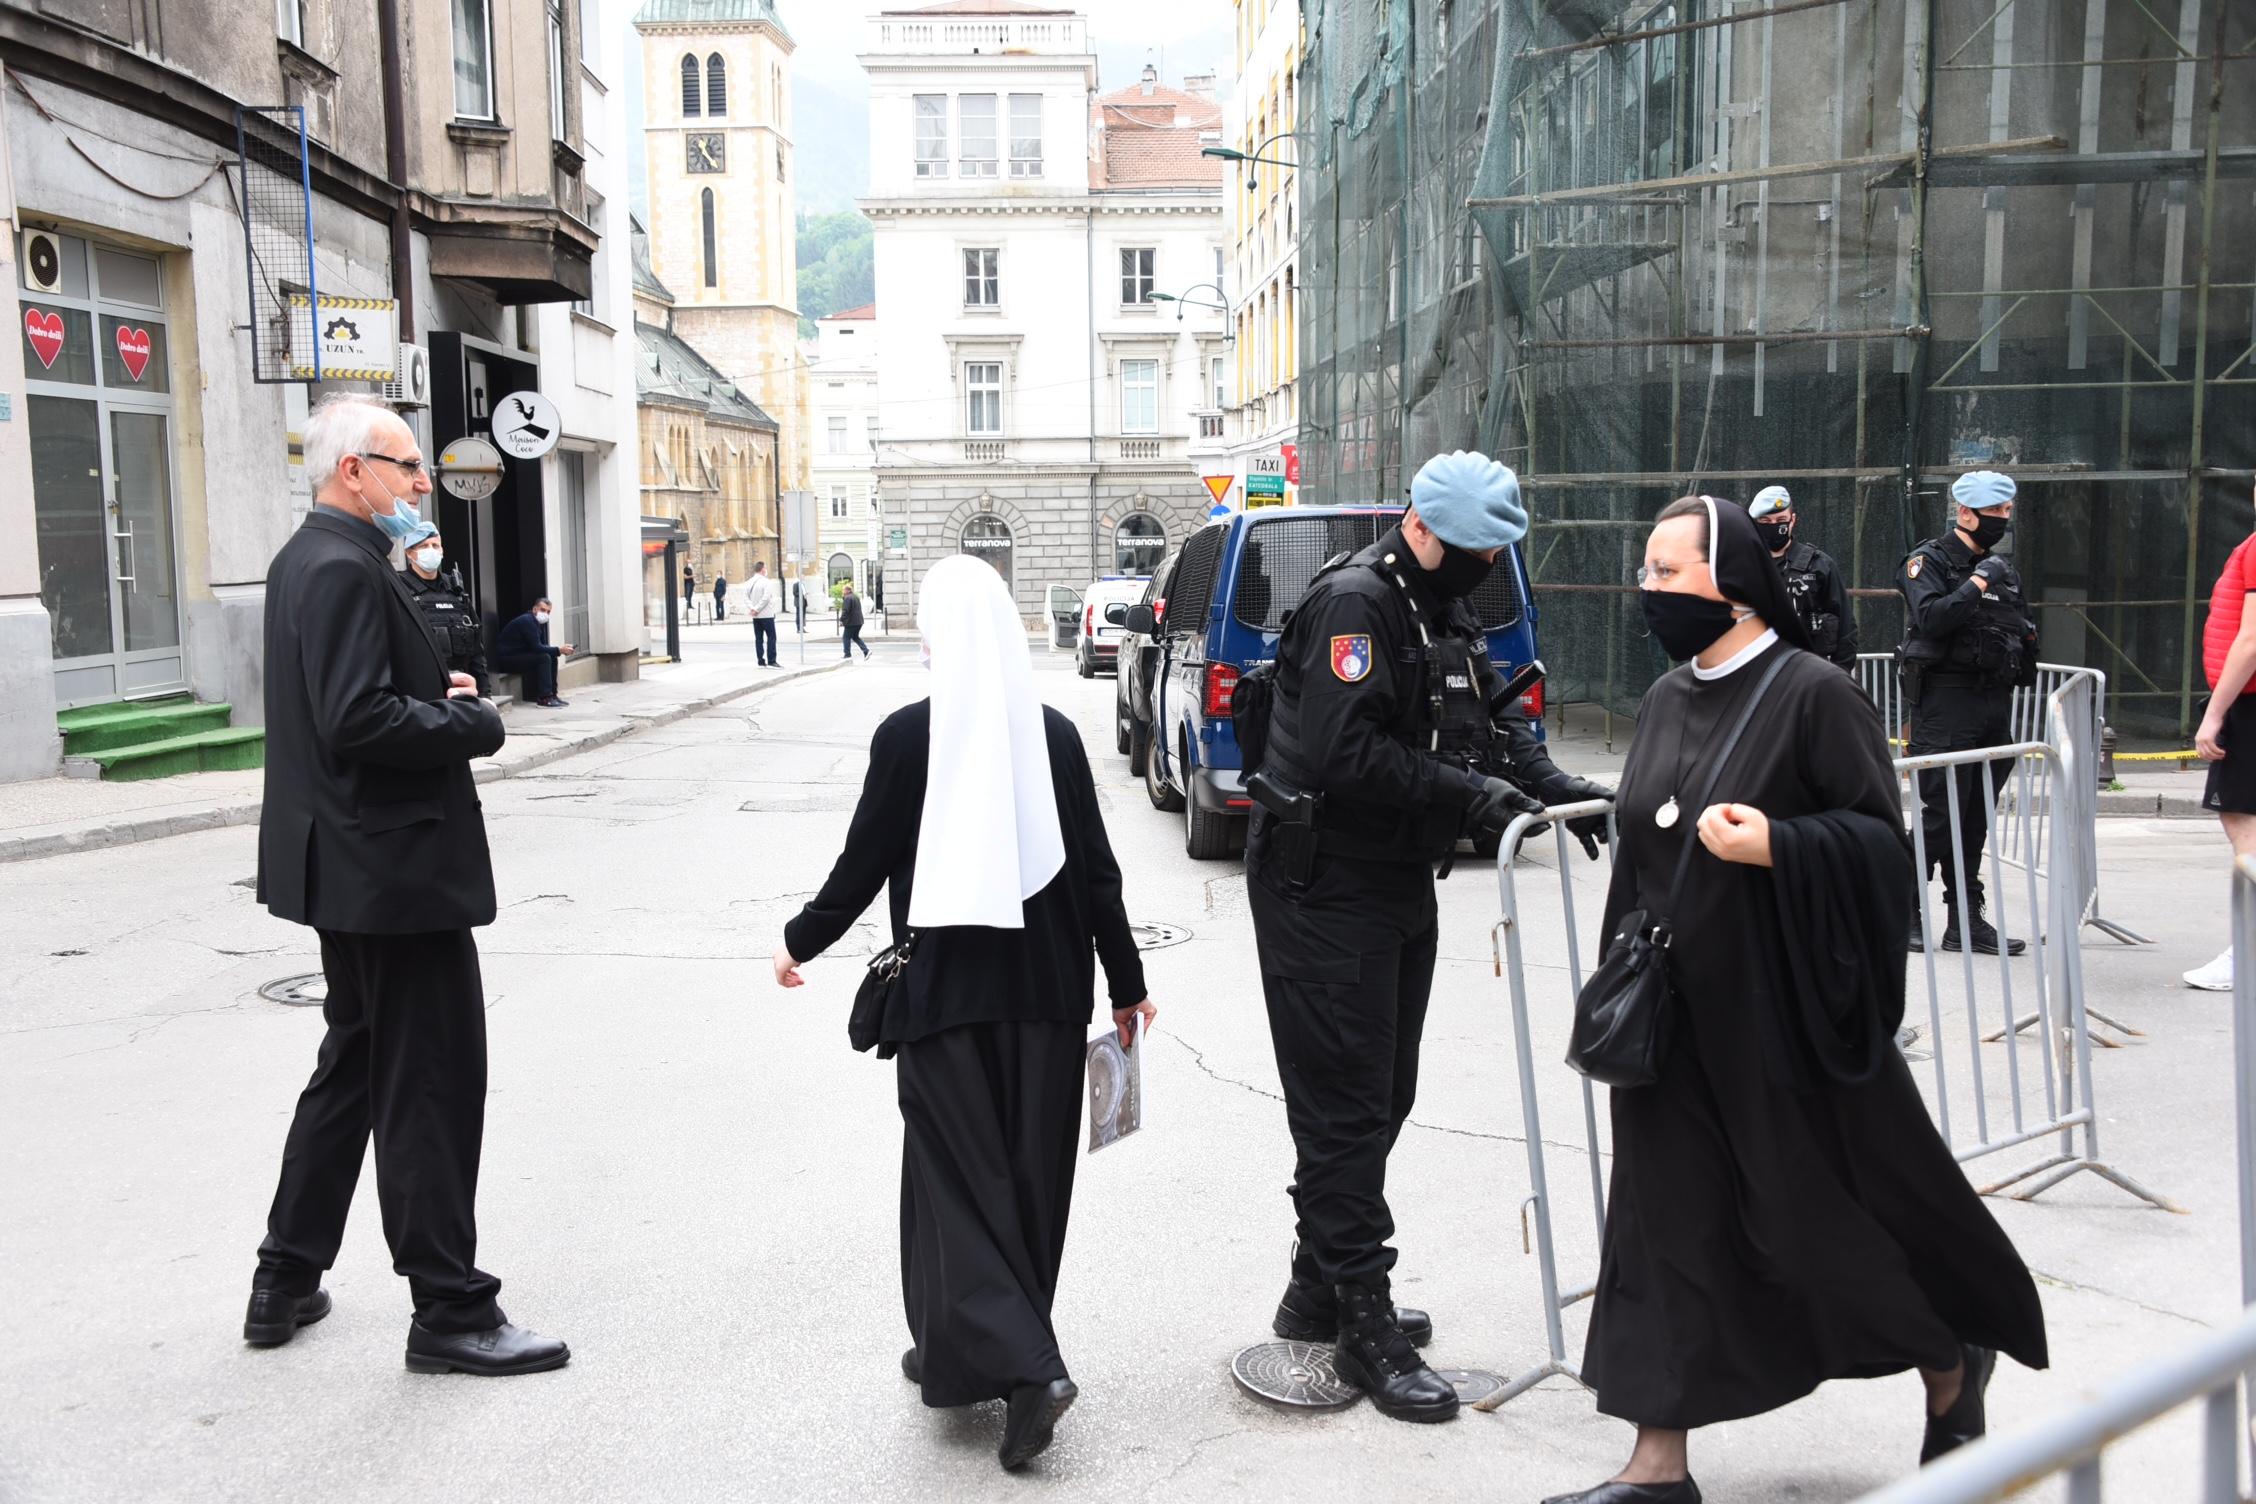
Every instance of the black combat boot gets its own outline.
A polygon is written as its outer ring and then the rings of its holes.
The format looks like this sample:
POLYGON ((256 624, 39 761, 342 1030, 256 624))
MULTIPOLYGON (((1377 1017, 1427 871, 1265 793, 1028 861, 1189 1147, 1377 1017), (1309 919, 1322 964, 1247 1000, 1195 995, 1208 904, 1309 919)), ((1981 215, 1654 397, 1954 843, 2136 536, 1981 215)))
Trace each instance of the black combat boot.
MULTIPOLYGON (((1988 922, 1977 904, 1972 910, 1966 929, 1973 950, 1978 954, 1993 955, 1999 954, 2000 938, 1998 931, 1988 922)), ((1943 950, 1955 952, 1961 950, 1961 929, 1958 916, 1955 912, 1942 944, 1943 950)), ((2005 940, 2006 954, 2017 957, 2026 951, 2026 941, 2016 938, 2005 940)))
MULTIPOLYGON (((1276 1310, 1272 1328, 1278 1337, 1294 1341, 1322 1343, 1335 1341, 1338 1334, 1338 1307, 1332 1286, 1306 1282, 1296 1276, 1290 1280, 1276 1310)), ((1392 1312, 1396 1324, 1414 1347, 1424 1347, 1433 1339, 1432 1319, 1424 1311, 1396 1306, 1392 1312)))
POLYGON ((1340 1330, 1334 1352, 1334 1366, 1340 1377, 1364 1390, 1382 1413, 1397 1419, 1415 1422, 1438 1422, 1455 1418, 1460 1403, 1454 1387, 1428 1367, 1395 1321, 1387 1291, 1343 1284, 1335 1288, 1340 1330))

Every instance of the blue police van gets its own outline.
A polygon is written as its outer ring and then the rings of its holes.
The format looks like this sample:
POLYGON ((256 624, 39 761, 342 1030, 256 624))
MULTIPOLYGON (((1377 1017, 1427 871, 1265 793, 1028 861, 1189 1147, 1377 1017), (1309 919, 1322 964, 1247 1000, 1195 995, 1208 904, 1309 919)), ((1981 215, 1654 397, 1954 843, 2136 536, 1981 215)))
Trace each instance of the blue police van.
MULTIPOLYGON (((1323 565, 1336 555, 1368 548, 1400 521, 1399 506, 1268 508, 1212 520, 1185 543, 1169 581, 1166 599, 1114 611, 1128 630, 1152 635, 1159 657, 1151 677, 1151 742, 1143 774, 1153 807, 1185 816, 1186 849, 1193 859, 1225 858, 1240 851, 1250 802, 1230 713, 1237 680, 1250 668, 1273 659, 1286 615, 1294 609, 1323 565)), ((1523 555, 1517 545, 1499 557, 1497 567, 1471 599, 1487 633, 1492 660, 1506 677, 1536 657, 1536 616, 1523 555)), ((1540 682, 1521 702, 1540 727, 1542 688, 1540 682)))

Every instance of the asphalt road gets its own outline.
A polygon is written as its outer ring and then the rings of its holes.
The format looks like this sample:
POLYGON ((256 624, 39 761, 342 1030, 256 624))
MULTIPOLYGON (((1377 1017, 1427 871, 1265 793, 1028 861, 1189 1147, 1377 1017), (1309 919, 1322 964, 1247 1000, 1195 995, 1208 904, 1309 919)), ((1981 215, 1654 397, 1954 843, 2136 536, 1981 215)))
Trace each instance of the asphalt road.
MULTIPOLYGON (((280 1351, 246 1350, 238 1326, 285 1126, 322 1029, 316 1010, 263 1000, 260 984, 318 968, 310 933, 267 917, 250 894, 256 832, 238 828, 0 868, 0 1353, 0 1500, 440 1500, 1460 1498, 1528 1502, 1608 1475, 1629 1437, 1568 1380, 1444 1427, 1408 1427, 1364 1407, 1319 1418, 1273 1412, 1233 1388, 1229 1355, 1262 1338, 1286 1270, 1289 1158, 1238 866, 1186 859, 1180 818, 1155 814, 1111 747, 1111 681, 1079 682, 1063 658, 1041 659, 1043 692, 1084 726, 1135 917, 1185 927, 1191 938, 1147 957, 1162 1020, 1147 1073, 1148 1130, 1083 1164, 1057 1324, 1083 1396, 1054 1449, 1017 1480, 996 1470, 997 1408, 928 1412, 898 1377, 897 1134, 890 1068, 848 1050, 844 1015, 874 921, 786 995, 767 964, 783 922, 821 881, 846 827, 876 721, 922 690, 910 640, 852 668, 635 737, 483 790, 504 910, 482 937, 493 1057, 480 1248, 513 1319, 573 1343, 568 1370, 510 1381, 414 1377, 400 1363, 409 1303, 390 1267, 366 1176, 323 1322, 280 1351)), ((2176 989, 2175 971, 2208 959, 2225 933, 2221 840, 2207 824, 2113 821, 2102 833, 2111 911, 2164 943, 2087 953, 2093 998, 2149 1036, 2098 1059, 2107 1157, 2186 1204, 2186 1217, 2143 1209, 2089 1175, 2000 1215, 2043 1277, 2056 1365, 2000 1373, 1990 1406, 1998 1428, 2050 1413, 2236 1308, 2227 1000, 2176 989)), ((1494 869, 1468 861, 1444 888, 1444 949, 1418 1112, 1393 1161, 1402 1300, 1434 1311, 1437 1365, 1519 1371, 1544 1354, 1536 1270, 1521 1241, 1528 1178, 1503 984, 1493 974, 1494 869)), ((1847 1500, 1911 1467, 1921 1431, 1916 1378, 1833 1385, 1785 1411, 1698 1434, 1693 1466, 1712 1500, 1847 1500)), ((1580 1100, 1562 1066, 1564 953, 1549 855, 1525 877, 1538 1075, 1567 1277, 1588 1278, 1595 1240, 1578 1158, 1580 1100)), ((2183 1497, 2195 1465, 2191 1425, 2183 1420, 2128 1444, 2117 1470, 2142 1498, 2183 1497)), ((1603 869, 1575 860, 1582 924, 1594 927, 1603 869)))

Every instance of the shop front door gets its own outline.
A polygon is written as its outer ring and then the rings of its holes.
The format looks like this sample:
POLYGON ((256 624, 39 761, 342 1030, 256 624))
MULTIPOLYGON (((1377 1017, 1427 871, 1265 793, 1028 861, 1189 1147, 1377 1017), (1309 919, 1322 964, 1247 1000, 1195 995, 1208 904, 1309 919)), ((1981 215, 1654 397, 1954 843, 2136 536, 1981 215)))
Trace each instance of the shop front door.
POLYGON ((58 288, 23 291, 27 408, 43 601, 50 615, 57 700, 64 707, 177 691, 186 685, 179 610, 169 383, 161 282, 157 260, 64 236, 58 288))

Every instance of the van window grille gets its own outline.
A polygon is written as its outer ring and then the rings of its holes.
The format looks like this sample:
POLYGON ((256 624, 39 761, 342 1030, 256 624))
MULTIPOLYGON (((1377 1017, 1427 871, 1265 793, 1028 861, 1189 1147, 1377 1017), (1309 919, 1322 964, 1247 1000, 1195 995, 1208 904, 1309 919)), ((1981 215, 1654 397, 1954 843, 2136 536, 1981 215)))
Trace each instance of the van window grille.
MULTIPOLYGON (((1239 623, 1264 632, 1281 631, 1285 617, 1297 606, 1322 566, 1338 553, 1365 550, 1396 525, 1399 513, 1375 513, 1338 516, 1292 515, 1256 519, 1248 523, 1249 534, 1242 553, 1232 611, 1239 623)), ((1500 558, 1498 566, 1474 593, 1473 604, 1484 626, 1492 630, 1517 624, 1524 611, 1516 570, 1509 560, 1500 558)))

